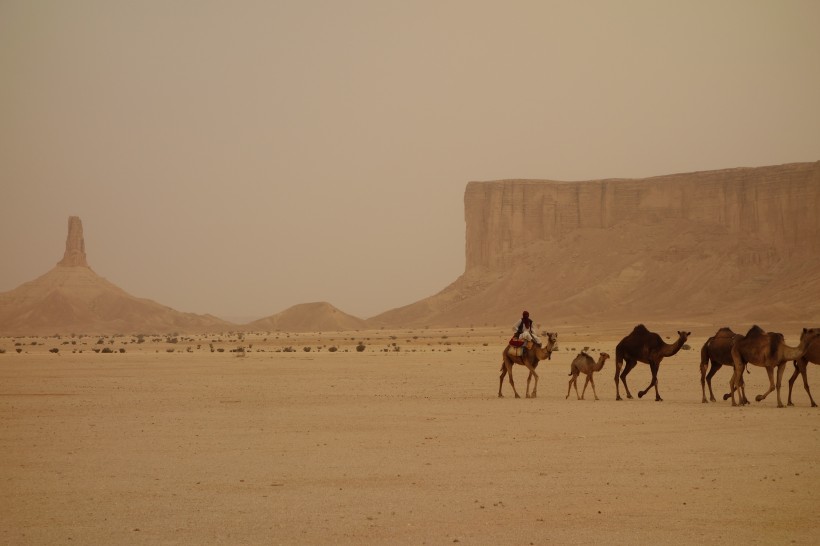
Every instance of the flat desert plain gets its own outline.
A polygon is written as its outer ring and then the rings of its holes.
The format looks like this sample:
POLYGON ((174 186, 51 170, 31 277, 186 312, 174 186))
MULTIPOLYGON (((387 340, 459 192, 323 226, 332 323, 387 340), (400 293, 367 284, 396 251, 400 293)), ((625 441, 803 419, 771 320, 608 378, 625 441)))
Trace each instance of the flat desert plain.
MULTIPOLYGON (((510 333, 500 328, 296 334, 282 333, 186 337, 148 336, 139 344, 135 337, 91 338, 0 339, 0 423, 2 544, 341 544, 358 543, 395 544, 816 544, 820 538, 820 409, 811 408, 800 378, 794 388, 794 407, 777 409, 775 393, 746 407, 731 407, 729 402, 701 403, 699 347, 718 327, 705 326, 692 334, 689 347, 660 364, 660 403, 650 394, 642 399, 615 401, 614 352, 616 343, 631 328, 594 332, 572 327, 559 331, 558 350, 541 366, 537 399, 515 399, 506 380, 503 399, 497 398, 501 351, 510 333), (598 402, 587 389, 587 400, 565 399, 571 359, 584 347, 614 356, 596 376, 598 402)), ((769 384, 763 369, 754 367, 746 377, 749 395, 762 393, 769 384)), ((650 383, 649 366, 640 363, 629 377, 633 395, 650 383)), ((716 396, 726 391, 731 371, 723 368, 715 377, 716 396)), ((514 379, 523 397, 526 369, 516 365, 514 379)), ((673 341, 677 327, 649 327, 673 341)), ((820 371, 812 365, 808 374, 820 390, 820 371)), ((788 344, 797 345, 797 329, 785 333, 788 344)))

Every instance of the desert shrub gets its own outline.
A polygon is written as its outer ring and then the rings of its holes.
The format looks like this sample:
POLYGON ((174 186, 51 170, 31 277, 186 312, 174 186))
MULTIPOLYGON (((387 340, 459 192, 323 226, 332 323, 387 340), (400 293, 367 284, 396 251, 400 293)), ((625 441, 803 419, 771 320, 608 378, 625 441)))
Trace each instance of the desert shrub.
POLYGON ((170 348, 166 349, 166 352, 169 353, 173 353, 174 351, 174 349, 173 348, 170 348))
POLYGON ((6 351, 6 349, 2 348, 0 348, 0 354, 4 354, 6 351))
POLYGON ((218 347, 217 352, 224 352, 225 349, 223 348, 219 348, 218 347))
POLYGON ((22 349, 18 347, 17 349, 16 347, 16 351, 19 355, 22 351, 22 349))
POLYGON ((691 350, 691 346, 687 345, 689 344, 684 344, 682 347, 683 350, 691 350))
POLYGON ((126 351, 126 349, 124 348, 120 348, 119 351, 121 353, 125 353, 126 351))
POLYGON ((110 347, 106 347, 101 350, 102 353, 113 353, 114 351, 110 347))
POLYGON ((311 351, 311 347, 309 346, 305 346, 304 348, 303 346, 303 351, 305 352, 309 352, 311 351))
POLYGON ((329 353, 330 352, 335 352, 339 349, 335 346, 332 346, 328 348, 329 353))
POLYGON ((365 350, 366 346, 361 342, 360 341, 356 347, 357 352, 362 352, 365 350))
POLYGON ((50 351, 48 352, 54 353, 55 353, 55 354, 59 352, 59 349, 57 348, 53 348, 48 350, 50 351))

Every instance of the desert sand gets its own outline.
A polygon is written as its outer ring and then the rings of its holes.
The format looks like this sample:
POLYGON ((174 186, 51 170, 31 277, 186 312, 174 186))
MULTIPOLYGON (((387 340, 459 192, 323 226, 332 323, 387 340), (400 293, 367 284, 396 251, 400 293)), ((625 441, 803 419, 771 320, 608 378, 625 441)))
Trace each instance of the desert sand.
MULTIPOLYGON (((0 543, 159 544, 295 544, 368 543, 389 544, 648 544, 816 544, 820 531, 819 411, 811 407, 799 378, 792 396, 796 406, 778 410, 775 395, 746 407, 731 407, 729 402, 702 404, 698 370, 700 346, 711 333, 703 327, 689 338, 690 348, 662 362, 658 380, 663 403, 647 397, 615 402, 614 347, 629 328, 593 331, 570 326, 559 331, 558 351, 539 367, 538 399, 514 399, 506 381, 502 400, 497 398, 500 356, 508 332, 499 328, 425 329, 296 334, 270 333, 236 336, 149 337, 71 338, 0 338, 0 480, 3 484, 0 543), (614 356, 595 377, 600 400, 565 398, 571 359, 586 346, 594 357, 602 350, 614 356)), ((764 370, 754 367, 746 377, 749 395, 764 392, 768 384, 764 370)), ((649 367, 640 363, 629 377, 632 393, 647 387, 649 367)), ((721 370, 714 379, 716 395, 726 391, 731 371, 721 370)), ((517 365, 513 376, 522 395, 526 386, 526 369, 517 365)), ((674 325, 647 325, 666 336, 674 337, 674 325)), ((797 330, 785 332, 788 344, 797 345, 797 330)), ((808 380, 819 377, 811 366, 808 380)))

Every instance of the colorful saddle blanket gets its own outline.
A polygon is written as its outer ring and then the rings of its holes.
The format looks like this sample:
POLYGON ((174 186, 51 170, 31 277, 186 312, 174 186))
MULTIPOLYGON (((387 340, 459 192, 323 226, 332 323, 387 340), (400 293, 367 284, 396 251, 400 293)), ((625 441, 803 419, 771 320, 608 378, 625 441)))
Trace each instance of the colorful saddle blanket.
POLYGON ((509 342, 508 353, 510 356, 514 356, 519 357, 523 356, 524 351, 524 347, 526 343, 526 340, 512 337, 509 342))

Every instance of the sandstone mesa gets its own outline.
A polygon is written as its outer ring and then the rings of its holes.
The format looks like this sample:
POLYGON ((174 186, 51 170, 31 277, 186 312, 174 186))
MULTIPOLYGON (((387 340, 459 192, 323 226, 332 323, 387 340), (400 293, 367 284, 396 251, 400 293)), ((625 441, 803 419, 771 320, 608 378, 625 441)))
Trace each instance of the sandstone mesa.
POLYGON ((820 162, 678 174, 642 179, 613 179, 578 182, 538 180, 509 180, 468 183, 465 191, 466 263, 464 274, 440 292, 422 300, 364 320, 345 313, 325 302, 302 304, 245 325, 236 325, 213 316, 180 312, 150 300, 133 296, 96 274, 88 264, 80 218, 69 217, 65 255, 51 271, 0 296, 0 335, 51 335, 57 333, 199 332, 237 330, 339 331, 370 328, 481 326, 507 323, 526 306, 541 325, 558 328, 563 324, 666 322, 710 324, 797 324, 818 321, 820 312, 820 162))

